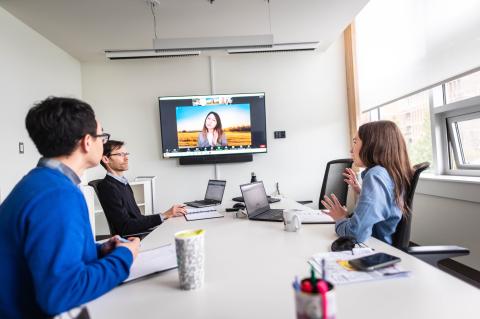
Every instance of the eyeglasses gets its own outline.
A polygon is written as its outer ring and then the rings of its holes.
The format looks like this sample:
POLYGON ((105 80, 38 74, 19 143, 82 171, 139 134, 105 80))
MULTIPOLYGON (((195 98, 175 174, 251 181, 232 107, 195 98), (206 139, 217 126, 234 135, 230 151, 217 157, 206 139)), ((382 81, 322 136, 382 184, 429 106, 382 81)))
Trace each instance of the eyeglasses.
POLYGON ((121 152, 117 153, 114 153, 109 155, 109 157, 112 156, 118 156, 125 157, 130 155, 130 153, 126 152, 121 152))
POLYGON ((110 134, 106 133, 101 133, 103 134, 97 134, 91 136, 96 138, 100 137, 102 140, 103 144, 107 143, 108 142, 110 138, 110 134))

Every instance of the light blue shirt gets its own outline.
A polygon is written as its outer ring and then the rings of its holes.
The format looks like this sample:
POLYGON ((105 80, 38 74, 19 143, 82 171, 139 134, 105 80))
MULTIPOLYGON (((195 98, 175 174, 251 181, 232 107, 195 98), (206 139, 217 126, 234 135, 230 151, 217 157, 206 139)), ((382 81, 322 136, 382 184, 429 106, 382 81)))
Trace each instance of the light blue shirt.
POLYGON ((37 167, 47 167, 56 170, 60 172, 70 179, 75 185, 79 185, 81 181, 79 177, 71 168, 59 161, 51 158, 47 158, 43 157, 38 161, 37 167))
POLYGON ((109 172, 107 172, 107 175, 110 176, 120 182, 124 184, 125 185, 129 184, 128 183, 128 179, 124 176, 118 176, 114 175, 109 172))
POLYGON ((402 216, 402 213, 395 200, 394 182, 384 167, 377 165, 362 172, 362 188, 358 202, 352 217, 343 219, 336 222, 336 231, 339 236, 353 236, 360 242, 364 242, 371 236, 390 244, 392 243, 392 237, 402 216))

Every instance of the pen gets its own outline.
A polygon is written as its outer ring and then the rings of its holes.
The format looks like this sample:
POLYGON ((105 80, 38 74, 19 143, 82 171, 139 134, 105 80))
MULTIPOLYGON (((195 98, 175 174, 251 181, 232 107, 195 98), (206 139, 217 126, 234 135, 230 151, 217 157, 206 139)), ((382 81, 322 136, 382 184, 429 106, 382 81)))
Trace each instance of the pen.
POLYGON ((311 277, 310 279, 311 285, 313 288, 312 292, 314 293, 318 293, 317 284, 317 280, 315 275, 315 271, 312 265, 311 267, 311 277))
POLYGON ((384 273, 383 276, 388 276, 403 275, 408 274, 411 272, 409 271, 398 271, 400 272, 396 272, 384 273))
POLYGON ((293 283, 293 287, 295 291, 300 291, 300 284, 298 278, 298 276, 295 276, 295 279, 293 283))
POLYGON ((325 258, 322 258, 321 264, 322 272, 321 277, 324 282, 326 278, 324 277, 326 277, 325 272, 325 258))
POLYGON ((126 243, 130 242, 130 241, 117 235, 118 236, 116 236, 118 240, 122 243, 126 243))

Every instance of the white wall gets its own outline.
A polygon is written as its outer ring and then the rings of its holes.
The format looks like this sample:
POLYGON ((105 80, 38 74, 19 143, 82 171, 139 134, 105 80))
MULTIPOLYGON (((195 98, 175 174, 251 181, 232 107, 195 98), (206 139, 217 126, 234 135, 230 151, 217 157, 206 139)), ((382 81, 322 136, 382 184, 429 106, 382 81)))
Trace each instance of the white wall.
MULTIPOLYGON (((349 149, 346 98, 343 39, 339 38, 326 52, 240 55, 234 56, 214 56, 213 61, 216 93, 256 92, 265 90, 266 96, 267 122, 269 153, 254 155, 253 163, 219 164, 221 177, 227 180, 227 193, 239 193, 239 184, 249 182, 250 171, 255 171, 258 178, 264 181, 268 192, 272 192, 275 180, 280 183, 280 190, 293 198, 318 200, 325 164, 328 160, 348 156, 349 149), (286 130, 286 139, 273 140, 273 130, 286 130)), ((175 159, 162 159, 157 96, 170 95, 210 94, 209 57, 171 59, 112 61, 82 64, 84 98, 93 106, 106 131, 112 134, 112 138, 125 140, 131 153, 129 179, 139 175, 157 175, 157 208, 166 209, 173 203, 203 198, 207 180, 214 177, 214 165, 179 166, 175 159)), ((101 177, 105 174, 102 168, 88 171, 88 179, 101 177)))
POLYGON ((480 225, 480 200, 478 196, 480 189, 480 184, 456 181, 422 179, 418 184, 414 202, 414 212, 412 226, 411 240, 418 244, 427 245, 459 245, 470 249, 470 255, 463 257, 454 258, 459 262, 480 271, 480 233, 478 229, 480 225))
POLYGON ((0 173, 0 183, 1 199, 4 199, 19 179, 37 163, 39 155, 29 137, 24 124, 26 113, 35 101, 41 100, 50 95, 57 95, 77 97, 81 97, 81 70, 79 62, 18 20, 0 6, 0 126, 1 130, 0 139, 1 158, 0 173), (21 155, 18 151, 18 143, 21 141, 25 143, 25 154, 21 155))

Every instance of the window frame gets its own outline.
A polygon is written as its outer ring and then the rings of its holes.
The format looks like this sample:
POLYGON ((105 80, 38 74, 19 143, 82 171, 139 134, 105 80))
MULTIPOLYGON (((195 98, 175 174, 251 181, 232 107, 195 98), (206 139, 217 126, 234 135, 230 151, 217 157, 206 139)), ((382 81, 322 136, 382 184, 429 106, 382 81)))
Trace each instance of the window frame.
POLYGON ((480 96, 470 98, 433 108, 431 116, 434 118, 435 127, 433 129, 437 136, 434 138, 432 133, 432 139, 438 140, 433 144, 438 149, 434 150, 434 155, 437 154, 437 160, 435 160, 438 166, 437 173, 446 175, 469 176, 480 176, 480 165, 464 165, 460 159, 463 156, 456 132, 453 129, 452 124, 458 120, 480 119, 480 96), (452 168, 451 161, 455 161, 456 168, 452 168), (453 153, 453 158, 449 155, 453 153), (438 144, 439 140, 441 145, 438 144))

